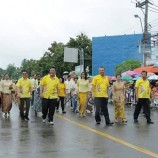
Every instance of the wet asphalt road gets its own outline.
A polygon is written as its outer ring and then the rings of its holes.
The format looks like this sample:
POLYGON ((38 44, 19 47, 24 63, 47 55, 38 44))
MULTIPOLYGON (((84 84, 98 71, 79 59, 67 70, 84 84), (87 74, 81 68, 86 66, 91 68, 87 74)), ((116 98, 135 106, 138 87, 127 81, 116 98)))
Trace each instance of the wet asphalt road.
MULTIPOLYGON (((152 110, 152 120, 156 123, 153 125, 147 125, 145 119, 141 114, 139 119, 140 123, 138 124, 134 124, 132 118, 133 113, 133 109, 127 108, 126 111, 128 121, 127 125, 116 124, 112 127, 106 127, 103 117, 102 120, 103 120, 100 126, 96 126, 94 118, 94 114, 87 114, 87 118, 81 118, 77 115, 71 112, 69 108, 67 108, 67 114, 62 117, 63 115, 59 113, 54 117, 55 126, 49 126, 48 123, 42 123, 41 117, 35 117, 34 112, 30 111, 30 122, 21 121, 19 114, 18 107, 14 105, 12 109, 10 118, 6 118, 1 115, 0 126, 0 157, 11 158, 44 158, 42 157, 51 158, 117 158, 147 158, 154 157, 153 154, 155 154, 158 158, 158 110, 152 110), (140 147, 142 148, 138 151, 125 143, 129 143, 130 145, 134 145, 134 147, 140 147), (113 136, 115 140, 113 140, 108 136, 113 136), (116 140, 119 138, 119 141, 116 140)), ((109 106, 111 120, 113 120, 113 107, 109 106)))

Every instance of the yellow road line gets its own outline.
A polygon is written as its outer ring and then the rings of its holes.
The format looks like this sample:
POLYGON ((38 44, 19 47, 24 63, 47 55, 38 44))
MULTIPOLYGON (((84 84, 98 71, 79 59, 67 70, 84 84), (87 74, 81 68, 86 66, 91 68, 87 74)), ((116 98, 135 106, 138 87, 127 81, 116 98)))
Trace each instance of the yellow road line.
POLYGON ((72 120, 63 116, 62 116, 58 114, 54 115, 61 119, 68 121, 68 122, 73 124, 82 128, 90 131, 104 137, 119 143, 133 149, 145 154, 150 156, 154 158, 158 158, 158 154, 151 151, 147 149, 134 145, 123 140, 113 136, 100 131, 92 128, 88 126, 72 120))

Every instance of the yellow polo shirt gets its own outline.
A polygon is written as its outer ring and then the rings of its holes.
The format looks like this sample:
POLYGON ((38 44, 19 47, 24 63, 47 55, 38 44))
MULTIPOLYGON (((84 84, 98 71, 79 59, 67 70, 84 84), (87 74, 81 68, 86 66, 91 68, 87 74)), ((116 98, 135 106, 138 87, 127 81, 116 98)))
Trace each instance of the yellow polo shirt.
POLYGON ((59 96, 61 97, 65 97, 66 96, 65 91, 66 93, 66 85, 63 83, 59 83, 59 96))
POLYGON ((28 79, 21 78, 18 80, 17 87, 20 88, 20 98, 30 98, 30 89, 32 89, 32 85, 30 79, 26 78, 28 79))
POLYGON ((58 96, 58 92, 57 92, 59 88, 59 79, 56 77, 51 78, 50 75, 45 76, 43 79, 42 79, 40 84, 43 88, 43 98, 48 99, 56 99, 58 96))
POLYGON ((150 98, 150 96, 151 90, 149 81, 147 80, 148 79, 144 80, 141 78, 137 80, 135 86, 137 89, 138 87, 138 98, 150 98))
POLYGON ((107 93, 108 90, 109 85, 110 86, 108 77, 106 76, 102 77, 101 75, 98 75, 94 77, 92 81, 92 85, 95 86, 94 95, 94 97, 103 97, 107 98, 108 96, 108 91, 107 93))

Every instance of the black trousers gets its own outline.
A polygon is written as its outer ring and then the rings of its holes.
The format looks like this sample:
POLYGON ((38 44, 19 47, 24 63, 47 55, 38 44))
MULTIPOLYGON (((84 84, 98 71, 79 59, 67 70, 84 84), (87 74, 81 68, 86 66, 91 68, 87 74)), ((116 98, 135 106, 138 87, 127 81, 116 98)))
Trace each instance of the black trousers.
POLYGON ((55 113, 55 108, 57 105, 57 99, 49 99, 43 98, 42 101, 42 107, 43 119, 46 119, 47 115, 48 115, 49 122, 53 121, 54 111, 55 113))
POLYGON ((96 122, 101 122, 100 112, 101 110, 105 118, 106 124, 108 124, 110 122, 108 108, 107 106, 108 102, 108 98, 98 97, 96 97, 95 100, 96 109, 95 114, 95 118, 96 122))
POLYGON ((29 113, 30 103, 30 98, 20 98, 20 114, 22 118, 26 117, 27 118, 29 113), (24 103, 26 103, 26 111, 24 115, 24 112, 24 103))
POLYGON ((33 90, 32 93, 31 106, 33 106, 34 102, 34 96, 35 90, 33 90))
POLYGON ((60 97, 60 99, 57 103, 56 109, 58 110, 59 108, 60 103, 61 103, 61 107, 63 112, 65 108, 64 105, 64 103, 65 97, 60 97))
POLYGON ((151 121, 150 114, 150 100, 147 98, 139 98, 137 104, 135 108, 134 115, 134 119, 136 119, 137 120, 139 115, 142 108, 143 106, 144 113, 146 117, 147 121, 151 121))

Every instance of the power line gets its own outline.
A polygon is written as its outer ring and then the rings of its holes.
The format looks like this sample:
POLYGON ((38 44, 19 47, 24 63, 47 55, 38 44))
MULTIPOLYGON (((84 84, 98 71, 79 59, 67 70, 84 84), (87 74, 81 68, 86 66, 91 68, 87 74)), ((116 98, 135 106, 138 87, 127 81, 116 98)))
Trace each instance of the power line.
POLYGON ((156 13, 158 13, 158 12, 151 9, 147 9, 150 11, 156 13))
POLYGON ((155 4, 153 0, 150 1, 152 1, 152 5, 156 7, 158 7, 158 5, 155 4))
POLYGON ((158 24, 156 24, 152 26, 152 28, 156 26, 158 26, 158 24))
POLYGON ((152 22, 158 21, 158 19, 155 19, 149 22, 150 23, 154 23, 152 22))
POLYGON ((158 11, 158 8, 155 8, 150 6, 148 7, 154 10, 158 11))

